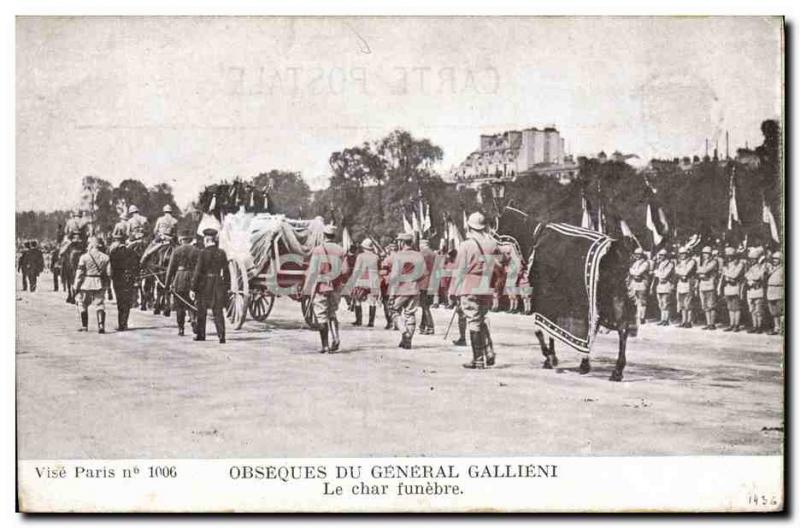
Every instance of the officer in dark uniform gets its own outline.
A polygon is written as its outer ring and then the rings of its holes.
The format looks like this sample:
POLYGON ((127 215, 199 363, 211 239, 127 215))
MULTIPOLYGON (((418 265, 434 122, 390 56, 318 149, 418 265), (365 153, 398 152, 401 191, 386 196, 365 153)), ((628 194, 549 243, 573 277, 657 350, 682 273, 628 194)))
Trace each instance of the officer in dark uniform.
POLYGON ((28 265, 30 249, 30 241, 25 241, 18 261, 17 270, 21 272, 22 276, 22 290, 27 292, 28 288, 28 265))
POLYGON ((122 231, 114 233, 109 255, 111 270, 111 279, 116 298, 118 319, 117 331, 124 331, 128 329, 128 321, 135 294, 135 284, 139 260, 135 252, 125 244, 125 235, 122 231))
POLYGON ((184 230, 180 232, 179 241, 181 245, 173 251, 168 268, 165 283, 172 289, 178 327, 178 335, 183 337, 187 310, 193 310, 190 301, 191 281, 193 272, 197 263, 200 252, 192 243, 194 238, 190 230, 184 230))
POLYGON ((207 310, 211 308, 218 336, 220 344, 225 343, 225 324, 223 310, 227 301, 227 295, 230 285, 230 276, 227 255, 217 246, 217 229, 209 228, 203 231, 204 239, 204 247, 200 252, 192 277, 192 289, 196 295, 197 311, 196 332, 195 341, 205 341, 205 337, 207 310))

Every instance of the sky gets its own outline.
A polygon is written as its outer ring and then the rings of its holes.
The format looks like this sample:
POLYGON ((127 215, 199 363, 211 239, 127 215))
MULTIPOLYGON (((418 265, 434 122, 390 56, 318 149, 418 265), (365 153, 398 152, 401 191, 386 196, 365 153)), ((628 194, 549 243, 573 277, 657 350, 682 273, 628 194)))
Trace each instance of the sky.
POLYGON ((78 205, 81 177, 92 174, 116 184, 127 178, 172 185, 178 205, 187 205, 204 185, 237 176, 248 178, 271 169, 299 171, 314 190, 327 186, 331 152, 380 138, 399 126, 442 147, 445 156, 438 169, 444 172, 477 148, 480 134, 554 124, 560 131, 570 153, 581 156, 617 150, 644 158, 703 155, 706 137, 723 151, 726 130, 732 147, 761 144, 760 122, 767 118, 781 119, 783 105, 782 32, 779 18, 405 18, 134 18, 96 17, 86 18, 18 17, 16 31, 16 209, 55 210, 78 205))

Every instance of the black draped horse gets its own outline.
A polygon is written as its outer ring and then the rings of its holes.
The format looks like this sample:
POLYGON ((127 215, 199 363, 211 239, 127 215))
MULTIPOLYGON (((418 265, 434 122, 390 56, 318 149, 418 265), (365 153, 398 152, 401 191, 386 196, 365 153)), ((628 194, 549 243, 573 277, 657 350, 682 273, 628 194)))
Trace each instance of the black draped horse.
POLYGON ((170 315, 170 296, 169 287, 166 283, 166 274, 175 245, 171 238, 169 241, 161 242, 157 246, 146 249, 140 258, 140 275, 142 279, 145 306, 152 304, 154 314, 170 315))
POLYGON ((537 326, 535 333, 545 359, 542 368, 551 369, 557 366, 554 335, 585 353, 579 368, 581 375, 590 372, 591 366, 588 354, 590 341, 600 326, 617 331, 619 338, 618 359, 609 380, 621 382, 626 361, 626 345, 628 336, 635 336, 637 331, 635 306, 628 291, 626 281, 630 256, 629 249, 620 241, 564 224, 536 223, 525 213, 512 207, 506 207, 497 221, 497 233, 501 239, 513 243, 528 265, 522 272, 527 273, 533 296, 533 310, 537 326), (583 260, 578 263, 554 256, 559 246, 570 244, 573 239, 604 250, 596 269, 591 270, 573 266, 584 266, 583 260), (575 322, 591 337, 582 342, 545 317, 540 316, 543 311, 560 321, 575 322), (597 283, 590 293, 584 281, 591 277, 597 283), (587 316, 584 307, 595 313, 586 326, 587 316), (571 265, 581 273, 569 275, 566 271, 571 265), (543 327, 549 333, 549 343, 545 342, 543 327), (579 296, 584 305, 574 302, 579 296))
POLYGON ((59 264, 60 262, 60 273, 63 287, 67 294, 66 302, 72 304, 76 303, 74 287, 74 282, 80 257, 85 252, 86 243, 82 240, 72 240, 64 252, 60 253, 59 264))

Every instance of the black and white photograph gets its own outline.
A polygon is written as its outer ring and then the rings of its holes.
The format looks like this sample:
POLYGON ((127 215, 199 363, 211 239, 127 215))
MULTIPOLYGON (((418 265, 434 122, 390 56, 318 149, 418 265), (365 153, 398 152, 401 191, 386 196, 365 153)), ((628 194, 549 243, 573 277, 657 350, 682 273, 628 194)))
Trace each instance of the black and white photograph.
POLYGON ((779 16, 569 16, 561 17, 17 16, 15 23, 15 329, 17 508, 22 512, 539 511, 780 511, 784 508, 785 368, 784 19, 779 16))

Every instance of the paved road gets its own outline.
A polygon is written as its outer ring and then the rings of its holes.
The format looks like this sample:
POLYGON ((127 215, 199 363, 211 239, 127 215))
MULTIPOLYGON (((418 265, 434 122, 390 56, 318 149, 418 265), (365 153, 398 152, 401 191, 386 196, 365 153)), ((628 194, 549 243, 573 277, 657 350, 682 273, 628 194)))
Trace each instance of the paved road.
POLYGON ((65 303, 63 293, 17 291, 17 392, 19 455, 25 459, 174 457, 187 458, 315 456, 618 455, 779 454, 783 444, 783 341, 775 337, 646 326, 628 344, 628 366, 622 384, 607 381, 616 357, 616 334, 599 335, 593 355, 593 372, 583 376, 576 372, 580 357, 560 347, 561 370, 543 371, 528 317, 493 313, 491 322, 499 366, 491 371, 469 371, 460 367, 470 353, 441 339, 451 312, 436 310, 437 336, 416 336, 411 352, 397 348, 398 332, 349 326, 353 315, 341 310, 343 349, 336 355, 318 355, 318 335, 302 326, 298 303, 280 298, 267 323, 248 322, 242 330, 230 332, 227 345, 217 345, 209 323, 209 341, 201 344, 177 335, 173 320, 135 310, 128 333, 114 333, 115 306, 109 306, 110 333, 98 336, 92 314, 90 334, 77 333, 77 309, 65 303))

